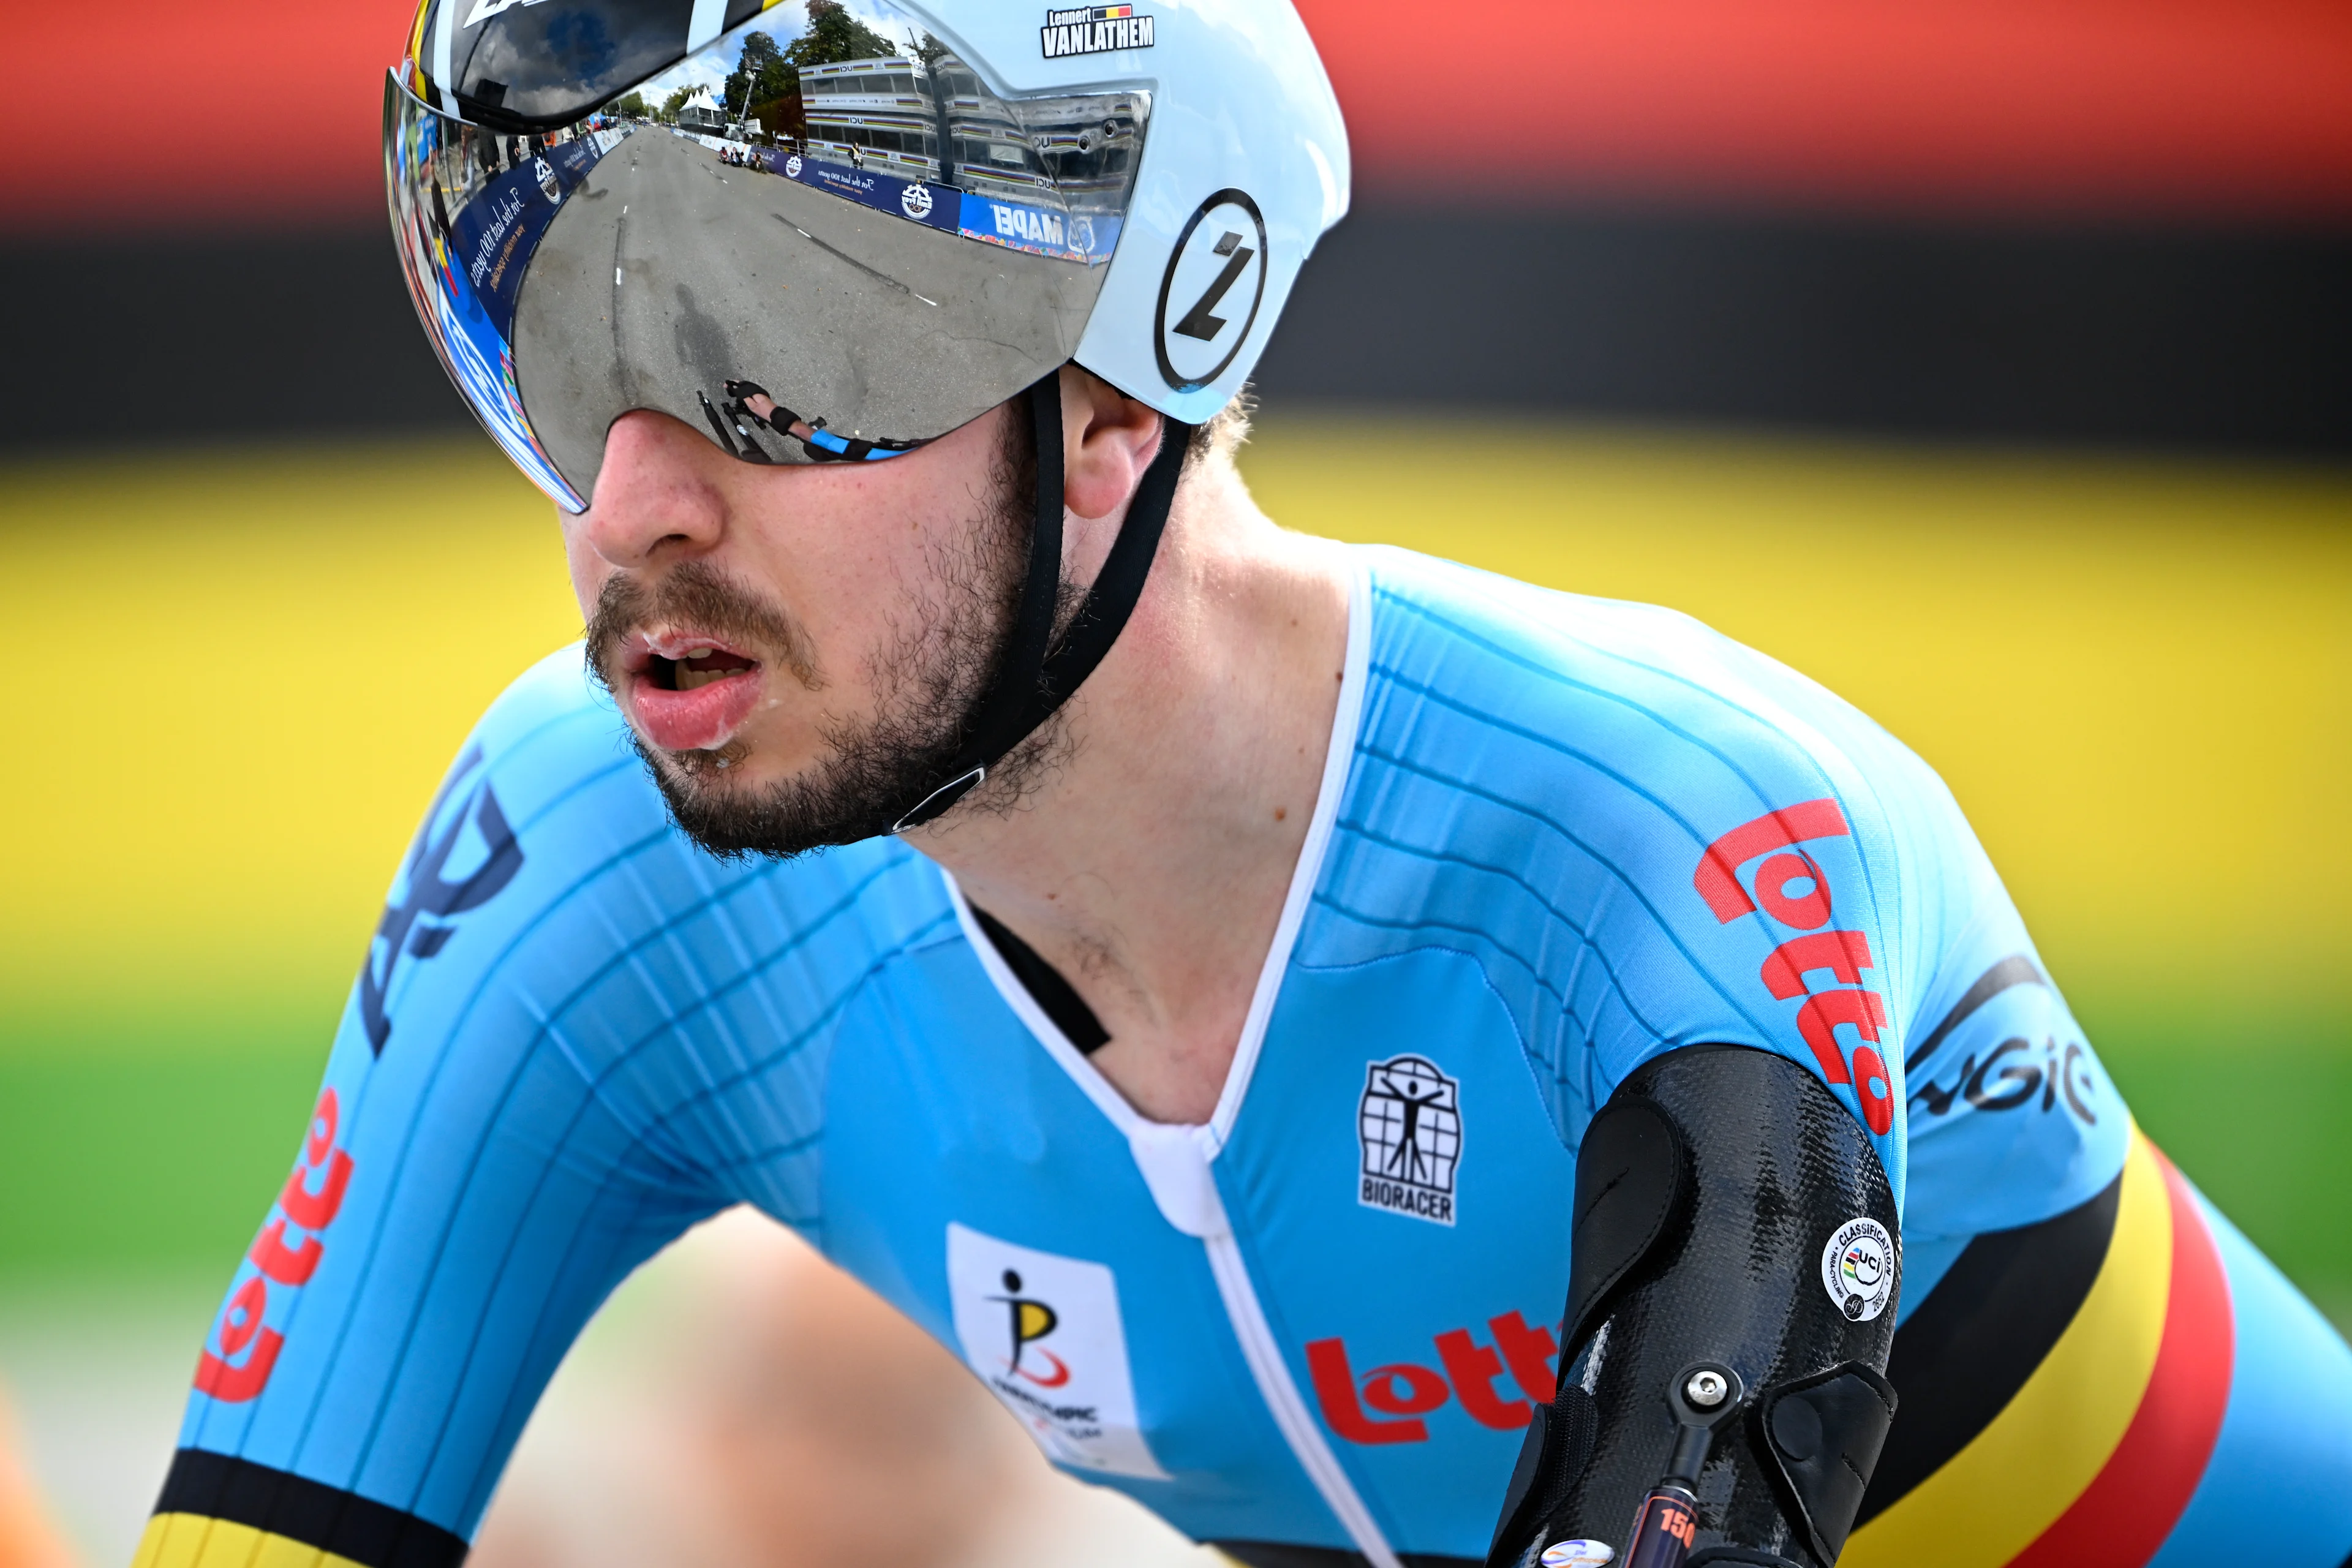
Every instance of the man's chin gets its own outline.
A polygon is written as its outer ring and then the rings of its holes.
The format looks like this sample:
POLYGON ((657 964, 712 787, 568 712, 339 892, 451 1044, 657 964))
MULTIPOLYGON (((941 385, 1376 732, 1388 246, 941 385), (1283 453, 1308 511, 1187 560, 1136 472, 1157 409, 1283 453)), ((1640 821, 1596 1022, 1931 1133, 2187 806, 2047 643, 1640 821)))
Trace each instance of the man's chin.
POLYGON ((678 829, 704 851, 726 859, 758 858, 784 859, 887 834, 898 814, 896 793, 856 787, 838 766, 814 765, 796 773, 768 766, 740 742, 712 751, 669 752, 654 748, 633 730, 630 734, 678 829))
POLYGON ((661 748, 635 734, 637 751, 659 777, 690 783, 695 787, 738 794, 759 787, 759 768, 753 765, 751 749, 738 740, 716 748, 678 751, 661 748))

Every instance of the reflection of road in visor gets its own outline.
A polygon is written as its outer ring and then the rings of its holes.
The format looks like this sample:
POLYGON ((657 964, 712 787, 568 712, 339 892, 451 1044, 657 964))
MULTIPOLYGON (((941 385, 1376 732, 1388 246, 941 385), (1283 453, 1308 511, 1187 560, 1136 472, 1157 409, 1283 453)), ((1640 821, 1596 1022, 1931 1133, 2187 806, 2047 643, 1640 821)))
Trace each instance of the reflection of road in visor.
MULTIPOLYGON (((609 425, 632 408, 667 412, 750 461, 874 460, 938 437, 1014 395, 1073 353, 1116 245, 1150 107, 1141 90, 1004 101, 989 91, 971 67, 898 14, 869 4, 822 15, 818 29, 785 4, 633 89, 650 110, 674 103, 677 126, 598 113, 537 130, 483 104, 464 76, 455 101, 495 123, 466 123, 435 111, 409 88, 432 83, 413 70, 386 95, 387 164, 404 269, 444 363, 493 435, 560 503, 576 509, 593 486, 609 425), (754 384, 778 407, 762 418, 726 388, 754 384)), ((539 31, 564 0, 491 16, 476 32, 514 15, 539 31)))

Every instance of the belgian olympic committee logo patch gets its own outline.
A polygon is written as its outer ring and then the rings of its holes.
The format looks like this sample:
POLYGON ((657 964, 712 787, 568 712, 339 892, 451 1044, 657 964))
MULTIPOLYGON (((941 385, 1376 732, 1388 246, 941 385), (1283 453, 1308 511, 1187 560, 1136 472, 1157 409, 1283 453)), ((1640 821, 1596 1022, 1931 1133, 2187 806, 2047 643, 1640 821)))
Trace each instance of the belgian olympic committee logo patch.
POLYGON ((1155 1459, 1140 1423, 1114 1272, 1107 1264, 1031 1249, 950 1221, 947 1228, 948 1278, 955 1331, 968 1363, 1053 1460, 1086 1469, 1162 1481, 1171 1479, 1155 1459))
POLYGON ((1892 1299, 1897 1273, 1895 1244, 1886 1228, 1872 1218, 1855 1217, 1838 1227, 1826 1243, 1822 1257, 1822 1279, 1828 1295, 1850 1321, 1868 1321, 1881 1315, 1892 1299))
POLYGON ((1359 1194, 1360 1204, 1450 1226, 1454 1223, 1454 1188, 1464 1140, 1458 1082, 1424 1057, 1402 1055, 1368 1065, 1366 1084, 1360 1101, 1358 1129, 1361 1158, 1359 1194))

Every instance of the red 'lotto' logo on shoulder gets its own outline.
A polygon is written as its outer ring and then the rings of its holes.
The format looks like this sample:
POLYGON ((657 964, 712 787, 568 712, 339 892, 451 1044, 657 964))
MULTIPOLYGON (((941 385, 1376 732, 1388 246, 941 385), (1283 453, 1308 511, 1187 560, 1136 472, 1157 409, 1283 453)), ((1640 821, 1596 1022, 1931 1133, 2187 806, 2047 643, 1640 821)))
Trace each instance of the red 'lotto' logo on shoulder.
POLYGON ((1889 1021, 1882 994, 1862 987, 1861 971, 1876 967, 1864 931, 1830 929, 1836 904, 1831 881, 1817 860, 1798 845, 1852 835, 1849 824, 1836 800, 1822 797, 1771 811, 1727 831, 1706 847, 1694 872, 1693 886, 1720 924, 1752 916, 1802 933, 1781 942, 1762 962, 1758 978, 1774 1000, 1799 1002, 1794 1022, 1830 1085, 1853 1085, 1867 1127, 1881 1135, 1891 1130, 1895 1103, 1893 1080, 1878 1046, 1889 1021), (1825 973, 1842 986, 1811 991, 1809 976, 1825 973), (1853 1031, 1851 1050, 1837 1037, 1841 1025, 1853 1031), (1742 871, 1753 862, 1752 877, 1743 881, 1742 871))
POLYGON ((1826 883, 1811 858, 1792 847, 1803 842, 1850 835, 1851 829, 1835 799, 1822 798, 1772 811, 1732 829, 1710 844, 1701 857, 1693 879, 1695 887, 1720 923, 1757 911, 1759 899, 1781 923, 1810 930, 1827 924, 1832 905, 1826 883), (1758 858, 1781 849, 1757 870, 1753 899, 1740 879, 1740 868, 1758 858), (1787 890, 1802 880, 1811 885, 1792 897, 1787 890))
POLYGON ((283 1342, 279 1331, 264 1326, 276 1284, 279 1300, 310 1282, 324 1253, 323 1234, 339 1211, 354 1166, 349 1153, 335 1145, 339 1131, 339 1100, 331 1087, 318 1100, 300 1158, 278 1196, 278 1210, 253 1243, 247 1258, 257 1269, 233 1290, 217 1323, 217 1351, 209 1344, 202 1354, 194 1382, 195 1389, 226 1404, 251 1401, 266 1388, 283 1342), (289 1244, 289 1226, 301 1234, 299 1243, 289 1244))

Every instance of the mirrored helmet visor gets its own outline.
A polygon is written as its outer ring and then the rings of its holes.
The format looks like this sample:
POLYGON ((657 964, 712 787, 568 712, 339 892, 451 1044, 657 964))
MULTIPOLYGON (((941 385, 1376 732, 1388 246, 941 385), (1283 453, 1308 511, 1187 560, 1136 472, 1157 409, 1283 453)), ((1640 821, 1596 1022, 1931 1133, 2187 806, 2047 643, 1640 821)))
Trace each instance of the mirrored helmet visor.
POLYGON ((636 408, 673 415, 748 462, 878 461, 940 437, 1015 395, 1074 353, 1117 243, 1150 110, 1143 89, 1007 100, 906 12, 862 0, 778 4, 688 52, 688 6, 636 0, 429 0, 384 100, 385 162, 396 248, 421 319, 453 380, 495 439, 560 506, 585 509, 613 421, 636 408), (627 39, 583 63, 577 38, 627 39), (655 28, 677 44, 667 55, 646 43, 655 28))

